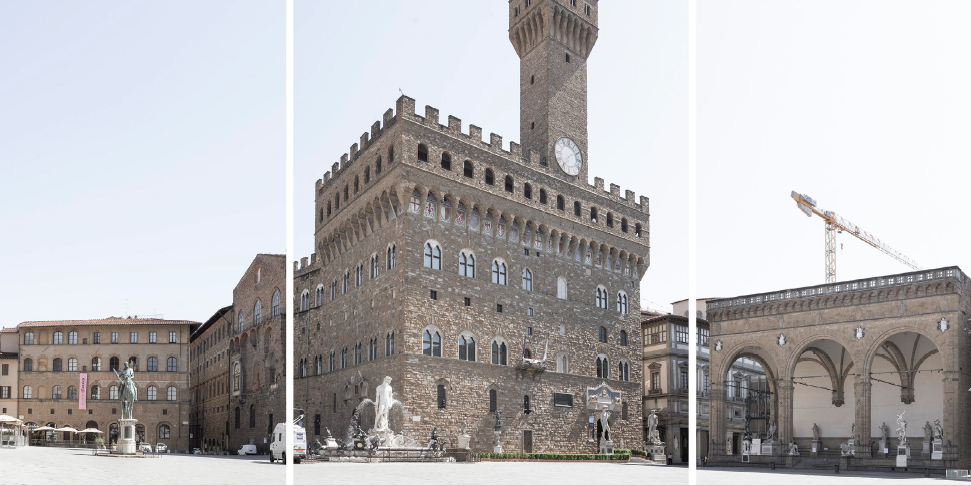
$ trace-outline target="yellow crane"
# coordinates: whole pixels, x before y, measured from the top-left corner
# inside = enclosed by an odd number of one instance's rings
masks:
[[[871,234],[833,212],[817,208],[816,201],[809,196],[792,191],[791,196],[796,202],[799,209],[809,217],[815,214],[825,220],[825,259],[826,283],[834,283],[836,279],[835,261],[836,257],[836,233],[846,231],[868,244],[906,265],[917,270],[922,269],[918,264],[906,256],[888,246]]]

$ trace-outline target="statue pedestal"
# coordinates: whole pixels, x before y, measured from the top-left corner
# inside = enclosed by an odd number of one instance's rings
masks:
[[[652,460],[666,464],[665,444],[649,444],[647,448],[647,452],[652,456]]]
[[[887,441],[883,440],[879,440],[879,452],[884,454],[888,454],[888,446]]]
[[[818,457],[819,454],[822,450],[822,445],[820,440],[816,439],[814,439],[811,444],[811,457]]]
[[[337,449],[337,440],[332,437],[327,437],[329,438],[324,439],[324,448],[327,449]]]
[[[614,442],[610,440],[600,441],[600,454],[606,455],[610,454],[614,454]]]
[[[930,447],[931,445],[930,441],[926,440],[922,442],[921,459],[930,459],[931,449]]]
[[[137,420],[133,419],[119,419],[119,438],[117,442],[117,451],[121,454],[133,454],[137,452],[135,428]]]
[[[749,448],[749,453],[752,455],[762,455],[762,440],[759,438],[754,438],[751,440],[751,444]]]
[[[907,467],[907,463],[910,456],[910,449],[909,445],[900,445],[897,449],[896,463],[896,467]]]
[[[943,448],[942,439],[935,439],[932,444],[931,460],[943,460]]]
[[[500,436],[501,432],[497,430],[495,433],[496,440],[494,449],[494,453],[502,453],[503,451],[500,442]]]
[[[469,449],[470,440],[470,436],[466,434],[458,435],[457,448],[460,449]]]
[[[770,439],[761,444],[760,451],[760,455],[779,455],[782,453],[781,446],[775,439]]]

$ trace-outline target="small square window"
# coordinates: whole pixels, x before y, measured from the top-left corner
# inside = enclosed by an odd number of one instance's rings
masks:
[[[55,409],[50,409],[50,414],[53,415],[55,414]]]
[[[469,297],[465,297],[464,300],[465,307],[466,306],[470,306],[471,304],[471,300]]]
[[[91,415],[93,414],[93,409],[88,409],[88,414]]]
[[[529,256],[529,249],[524,249],[524,254],[525,256]]]
[[[28,414],[32,414],[33,412],[32,413],[32,408],[28,408]]]
[[[570,57],[569,53],[566,53],[565,56],[565,62],[570,63]]]
[[[496,312],[501,313],[503,312],[503,308],[502,304],[497,304]]]
[[[433,300],[437,300],[437,291],[435,290],[431,290],[430,293],[430,298]]]
[[[112,408],[112,413],[113,415],[117,414],[117,410],[116,408]]]
[[[68,415],[72,415],[73,413],[73,409],[68,409]]]
[[[526,331],[527,336],[532,336],[533,334],[533,329],[530,325],[528,328],[527,326],[527,333]]]
[[[162,411],[162,415],[167,415],[167,409],[163,409]]]
[[[527,314],[528,316],[532,316],[534,315],[534,311],[533,308],[528,308]]]

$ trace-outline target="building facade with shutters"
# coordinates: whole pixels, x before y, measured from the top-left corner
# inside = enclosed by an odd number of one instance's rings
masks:
[[[194,331],[190,338],[190,385],[191,403],[190,426],[190,447],[199,448],[204,451],[221,451],[229,448],[230,426],[230,393],[231,385],[229,359],[229,344],[235,334],[232,305],[222,308]]]
[[[161,441],[172,451],[186,451],[189,444],[189,413],[188,344],[192,328],[199,322],[136,317],[123,318],[23,322],[17,326],[19,348],[18,393],[18,413],[27,424],[69,426],[79,430],[90,428],[102,430],[107,443],[117,440],[121,406],[118,395],[119,380],[113,370],[122,369],[127,361],[134,368],[138,394],[132,417],[139,421],[136,426],[137,440],[155,445]],[[70,440],[70,433],[57,434],[49,433],[40,440]],[[93,442],[95,435],[91,434],[81,439]]]
[[[16,328],[5,328],[0,331],[0,415],[7,415],[18,418],[18,388],[19,350],[18,336]]]
[[[588,184],[586,62],[597,37],[597,2],[546,1],[510,2],[509,37],[521,60],[520,141],[504,147],[501,136],[492,133],[484,144],[481,129],[451,116],[442,124],[437,109],[426,105],[423,116],[415,114],[415,101],[403,95],[316,184],[315,253],[295,265],[295,407],[305,409],[309,438],[320,438],[328,430],[343,438],[356,412],[363,428],[373,427],[374,411],[366,401],[386,376],[391,377],[395,398],[403,404],[391,410],[391,428],[423,443],[435,428],[452,446],[465,426],[474,451],[493,451],[497,410],[502,424],[499,441],[506,452],[597,452],[600,432],[596,418],[604,407],[611,411],[610,430],[615,446],[642,447],[640,281],[649,264],[648,199],[596,178]]]

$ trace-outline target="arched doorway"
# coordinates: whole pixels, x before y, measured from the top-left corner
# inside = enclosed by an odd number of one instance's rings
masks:
[[[108,436],[108,442],[109,446],[117,444],[119,436],[119,425],[116,423],[112,423],[109,425]]]
[[[709,445],[708,449],[711,456],[725,455],[738,457],[742,452],[743,441],[747,433],[753,438],[767,438],[770,426],[779,422],[779,395],[776,380],[776,361],[770,353],[758,344],[752,342],[741,344],[724,354],[729,358],[712,362],[711,387],[710,396]]]
[[[136,434],[136,440],[138,444],[142,443],[146,441],[146,428],[144,424],[136,424],[135,428]]]
[[[84,441],[87,444],[92,444],[96,443],[96,440],[99,436],[99,434],[89,432],[85,434]],[[99,424],[95,421],[91,420],[86,423],[85,428],[88,429],[97,429]]]
[[[841,445],[853,437],[858,445],[861,440],[869,438],[860,430],[855,430],[856,416],[856,402],[855,387],[860,366],[844,345],[831,338],[810,339],[789,363],[792,392],[790,421],[793,438],[801,450],[811,451],[814,434],[813,427],[818,427],[822,444],[816,452],[820,454],[828,453],[838,457]],[[829,451],[823,452],[824,446]]]

